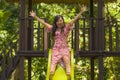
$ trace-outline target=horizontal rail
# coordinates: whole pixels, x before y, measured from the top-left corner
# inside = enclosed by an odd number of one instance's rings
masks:
[[[96,57],[100,56],[107,57],[113,57],[111,56],[116,57],[120,57],[120,51],[116,52],[118,51],[80,51],[76,52],[76,54],[80,55],[76,57]]]
[[[109,57],[113,56],[114,57],[118,57],[116,56],[120,57],[120,51],[116,52],[117,51],[77,51],[79,52],[75,52],[75,57],[98,57],[98,56]],[[18,51],[18,55],[17,53],[18,56],[29,57],[45,57],[48,53],[48,51]],[[78,56],[76,56],[76,55],[77,55]]]
[[[18,51],[17,56],[26,57],[46,57],[48,52],[46,51]]]

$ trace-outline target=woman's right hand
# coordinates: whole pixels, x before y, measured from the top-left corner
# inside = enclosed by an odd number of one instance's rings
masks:
[[[36,15],[36,13],[32,11],[30,11],[30,15],[31,17],[35,17]]]

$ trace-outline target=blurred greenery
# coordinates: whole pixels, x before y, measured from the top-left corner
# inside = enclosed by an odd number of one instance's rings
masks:
[[[0,52],[1,52],[6,44],[10,41],[11,37],[15,35],[19,28],[19,24],[20,6],[18,3],[8,3],[4,0],[0,0]],[[49,4],[42,3],[35,5],[34,3],[33,8],[33,9],[37,14],[40,18],[47,18],[50,24],[52,24],[54,16],[60,14],[61,16],[62,14],[64,18],[66,23],[70,21],[80,10],[81,5],[77,4]],[[112,50],[115,51],[116,49],[116,42],[115,44],[116,38],[116,32],[115,34],[116,26],[116,22],[119,21],[118,25],[118,29],[120,32],[120,1],[116,2],[118,3],[109,3],[104,5],[104,13],[105,21],[109,21],[113,28],[112,29]],[[120,58],[118,57],[107,57],[105,58],[104,59],[104,79],[107,80],[120,80]],[[75,61],[75,80],[90,80],[90,58],[76,58]],[[45,80],[47,67],[47,58],[32,58],[32,80]],[[109,34],[108,25],[106,25],[105,28],[106,34],[105,32],[106,45],[105,49],[106,51],[110,51],[109,46]],[[95,60],[95,80],[98,80],[98,60]],[[35,29],[34,34],[34,50],[37,50],[36,46],[37,42],[37,38],[36,40],[37,34],[36,36],[37,32]],[[25,80],[27,80],[27,64],[28,66],[27,60],[25,60]],[[87,12],[82,15],[81,17],[89,18],[89,8],[88,6]],[[84,46],[83,43],[83,39],[80,37],[80,41],[79,46],[80,44],[80,48],[82,51]],[[94,17],[97,18],[97,6],[95,3],[94,8]],[[86,46],[85,50],[87,51],[89,47],[88,44],[89,41],[88,38],[86,38],[86,43],[85,41]],[[34,23],[34,28],[37,28],[38,26],[38,21],[35,20]],[[71,43],[69,39],[71,39],[71,33],[68,39],[68,43],[70,46],[71,48]],[[83,25],[82,21],[78,21],[80,22],[80,28],[84,28],[83,27]],[[89,21],[86,21],[86,27],[89,28]],[[81,36],[83,36],[83,32],[82,29],[80,29],[80,36]],[[43,45],[41,45],[41,49],[39,50],[42,50]],[[39,27],[43,29],[43,25]],[[43,41],[43,38],[41,37],[40,40]],[[87,37],[88,37],[88,34],[84,35]],[[86,33],[88,33],[88,29],[87,31],[86,29]],[[41,32],[40,30],[42,37],[42,29]],[[39,43],[42,44],[43,44],[43,42]],[[26,14],[26,15],[27,16],[29,14]],[[120,42],[119,45],[120,47]],[[27,10],[25,11],[27,12]],[[119,35],[120,37],[120,34]]]

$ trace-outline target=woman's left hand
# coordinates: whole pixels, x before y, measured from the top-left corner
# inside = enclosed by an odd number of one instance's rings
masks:
[[[87,7],[83,5],[81,9],[81,12],[85,12],[87,8]]]

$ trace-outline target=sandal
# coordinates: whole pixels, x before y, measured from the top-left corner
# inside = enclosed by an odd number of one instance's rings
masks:
[[[52,80],[54,73],[52,70],[50,73],[49,79]]]
[[[67,77],[68,76],[71,76],[71,72],[66,72]]]
[[[71,80],[71,76],[69,72],[69,74],[65,73],[67,74],[67,80]]]
[[[50,75],[54,75],[54,71],[52,71],[51,70]]]

